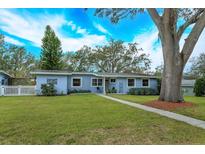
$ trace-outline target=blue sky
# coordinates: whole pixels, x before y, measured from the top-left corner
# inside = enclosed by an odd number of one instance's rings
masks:
[[[152,61],[152,69],[159,65],[163,62],[160,42],[158,37],[158,33],[156,28],[149,16],[146,12],[142,14],[137,15],[134,19],[125,19],[121,20],[118,24],[113,25],[108,19],[95,17],[94,14],[95,9],[89,9],[85,13],[85,9],[0,9],[0,33],[4,34],[6,42],[14,44],[25,47],[28,51],[32,53],[38,58],[40,54],[41,39],[42,39],[46,25],[50,25],[54,30],[62,43],[62,47],[64,52],[75,51],[79,49],[84,45],[93,46],[105,44],[111,38],[123,40],[125,43],[134,42],[139,43],[139,47],[141,47],[144,49],[143,53],[148,53]],[[192,56],[196,56],[204,50],[205,33],[204,31],[198,43]],[[180,44],[183,45],[183,39]],[[187,36],[185,34],[183,38]]]

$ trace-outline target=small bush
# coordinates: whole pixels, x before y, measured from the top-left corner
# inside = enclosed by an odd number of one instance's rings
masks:
[[[154,89],[148,88],[133,88],[129,89],[129,90],[128,94],[133,95],[156,95],[157,93],[158,92]]]
[[[82,90],[72,89],[74,90],[70,90],[69,89],[68,94],[75,93],[91,93],[91,91],[89,90]]]
[[[194,92],[196,96],[201,96],[205,95],[205,78],[200,78],[196,80],[194,87]]]
[[[43,84],[41,85],[41,89],[42,95],[47,96],[55,96],[57,93],[56,88],[55,90],[54,84],[48,83],[50,84]]]
[[[117,93],[117,89],[114,88],[116,87],[112,87],[112,89],[108,89],[107,92],[108,93]]]

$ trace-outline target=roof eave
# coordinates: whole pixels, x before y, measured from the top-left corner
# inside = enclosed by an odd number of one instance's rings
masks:
[[[10,77],[11,78],[13,78],[11,75],[6,72],[2,70],[0,70],[0,73],[2,73]]]

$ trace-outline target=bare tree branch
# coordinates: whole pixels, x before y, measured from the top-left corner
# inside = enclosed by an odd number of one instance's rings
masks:
[[[185,41],[185,43],[182,50],[181,55],[183,59],[184,64],[186,63],[190,56],[200,36],[200,35],[202,32],[205,26],[205,12],[203,12],[203,13],[198,20],[194,26],[192,30],[189,35]]]
[[[199,11],[188,20],[181,26],[179,28],[178,33],[177,31],[178,40],[180,40],[183,33],[187,27],[194,23],[198,20],[200,15],[204,12],[205,12],[205,9],[199,9]]]
[[[148,12],[156,25],[157,25],[158,29],[161,30],[161,17],[160,16],[155,8],[147,8]]]

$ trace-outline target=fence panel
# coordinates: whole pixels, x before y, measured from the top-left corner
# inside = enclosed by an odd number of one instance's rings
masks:
[[[31,95],[35,95],[35,86],[1,86],[0,89],[0,95],[3,96],[16,96]]]

